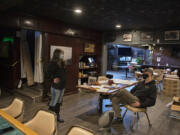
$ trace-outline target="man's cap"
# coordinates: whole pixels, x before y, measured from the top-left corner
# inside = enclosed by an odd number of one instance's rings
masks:
[[[144,70],[144,72],[148,72],[152,74],[153,76],[153,70],[148,68]]]

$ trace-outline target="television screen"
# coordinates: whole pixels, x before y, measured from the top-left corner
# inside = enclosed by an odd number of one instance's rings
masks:
[[[118,48],[118,55],[121,56],[132,56],[132,52],[131,48]]]
[[[89,63],[94,63],[95,62],[93,58],[91,57],[88,58]]]

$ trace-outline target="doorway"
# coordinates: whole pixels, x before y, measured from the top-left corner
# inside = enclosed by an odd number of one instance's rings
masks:
[[[16,37],[16,29],[2,28],[1,27],[0,38],[0,76],[0,87],[3,93],[4,92],[8,90],[12,90],[17,87],[20,77],[20,47],[19,45],[20,41],[18,37]]]
[[[137,47],[128,45],[114,44],[109,44],[108,46],[107,69],[107,74],[113,74],[114,78],[129,79],[135,78],[134,77],[134,71],[139,70],[141,69],[139,67],[144,64],[151,64],[152,62],[152,51],[148,50],[148,48],[146,47]]]
[[[24,84],[28,86],[32,86],[38,83],[43,83],[43,63],[42,59],[43,51],[43,35],[41,32],[30,30],[21,30],[21,42],[20,46],[21,58],[21,76],[22,84]]]

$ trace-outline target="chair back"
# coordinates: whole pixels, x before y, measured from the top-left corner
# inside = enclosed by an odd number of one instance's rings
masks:
[[[11,116],[15,118],[17,118],[24,113],[24,102],[21,100],[17,98],[16,97],[13,101],[8,107],[0,109],[2,110]]]
[[[38,111],[38,112],[33,119],[26,123],[24,125],[38,133],[40,135],[56,135],[57,133],[57,131],[56,126],[57,128],[57,123],[55,114],[42,110]]]
[[[74,126],[74,128],[73,126],[67,134],[68,135],[94,135],[94,133],[88,129],[82,128],[83,127]]]

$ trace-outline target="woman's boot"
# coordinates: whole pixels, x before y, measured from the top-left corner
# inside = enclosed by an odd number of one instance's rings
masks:
[[[63,121],[65,120],[61,119],[59,112],[60,114],[60,103],[57,103],[56,106],[55,112],[57,116],[57,121],[61,123],[65,122]]]
[[[53,112],[55,112],[55,108],[57,107],[53,106],[49,106],[49,108],[48,109]]]

